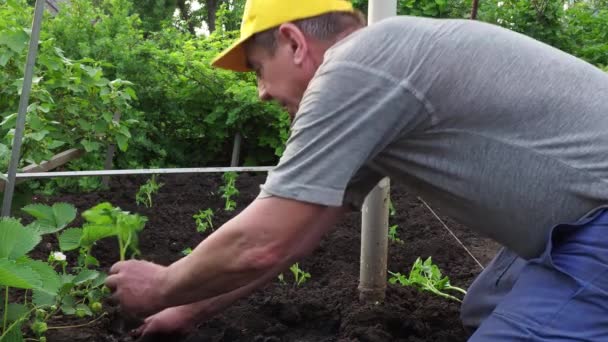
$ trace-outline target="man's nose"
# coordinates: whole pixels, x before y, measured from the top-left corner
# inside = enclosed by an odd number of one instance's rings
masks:
[[[258,95],[260,100],[263,101],[268,101],[272,99],[272,98],[268,92],[263,82],[259,80],[258,79],[257,85],[258,83]]]

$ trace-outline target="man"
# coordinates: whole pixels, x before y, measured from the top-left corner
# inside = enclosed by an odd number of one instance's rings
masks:
[[[219,311],[273,278],[295,261],[309,254],[345,211],[359,208],[366,194],[384,175],[406,184],[448,214],[506,247],[471,286],[462,309],[463,323],[474,332],[470,341],[608,341],[608,212],[608,120],[608,75],[587,63],[534,40],[492,25],[464,20],[441,20],[407,17],[390,18],[367,28],[348,2],[340,0],[248,0],[239,40],[215,61],[216,66],[237,71],[256,71],[261,100],[276,100],[284,106],[293,118],[292,131],[281,161],[269,175],[259,197],[242,212],[201,243],[190,255],[166,267],[139,260],[114,264],[107,282],[125,310],[150,316],[139,332],[180,330]]]

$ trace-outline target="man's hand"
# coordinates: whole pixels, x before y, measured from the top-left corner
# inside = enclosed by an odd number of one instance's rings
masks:
[[[113,293],[113,298],[117,299],[125,312],[138,316],[145,316],[156,313],[161,310],[167,307],[164,296],[166,283],[166,267],[149,262],[136,260],[132,260],[115,263],[111,268],[110,273],[105,283]]]
[[[143,335],[158,334],[187,334],[191,332],[195,329],[197,322],[204,318],[200,317],[187,306],[180,306],[168,308],[145,319],[144,323],[138,328],[131,333],[136,337]]]

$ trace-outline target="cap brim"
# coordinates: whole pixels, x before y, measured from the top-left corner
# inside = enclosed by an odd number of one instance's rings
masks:
[[[212,66],[224,69],[231,70],[239,72],[245,72],[252,71],[248,66],[246,58],[245,50],[243,45],[246,39],[240,39],[226,49],[212,61]]]

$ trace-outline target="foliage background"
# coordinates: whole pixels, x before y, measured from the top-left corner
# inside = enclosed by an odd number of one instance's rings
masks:
[[[115,159],[115,168],[177,167],[227,165],[230,160],[233,136],[239,131],[244,137],[241,165],[272,165],[282,153],[289,127],[287,115],[276,104],[258,102],[254,75],[222,71],[210,67],[210,60],[237,36],[245,0],[207,0],[198,2],[189,0],[71,0],[64,3],[57,15],[45,14],[33,90],[28,112],[22,164],[37,163],[70,147],[84,148],[87,156],[67,165],[71,169],[101,169],[108,145],[116,143],[120,150]],[[478,19],[508,28],[545,42],[603,68],[608,67],[608,0],[573,1],[553,0],[480,0]],[[0,166],[4,171],[8,162],[33,11],[33,0],[0,0]],[[469,18],[471,7],[471,0],[398,0],[398,14],[446,18]],[[98,180],[82,179],[27,183],[49,192],[57,186],[83,189],[98,187]],[[368,0],[352,0],[356,7],[365,12]]]

